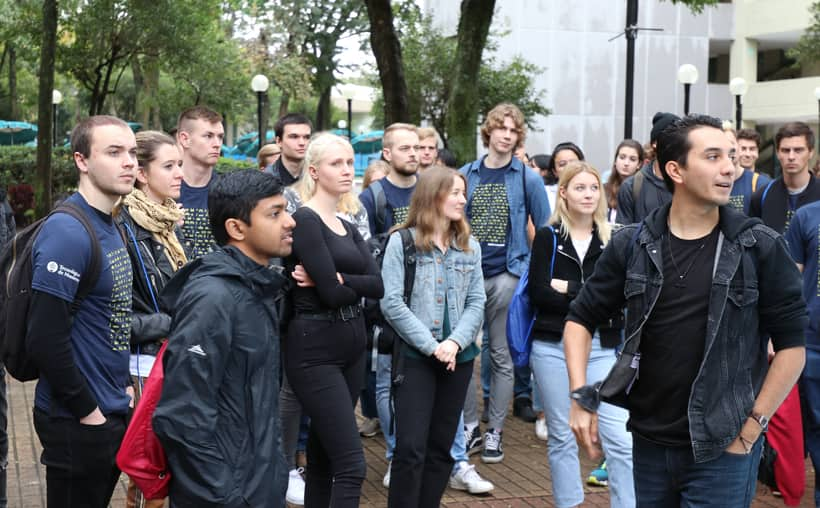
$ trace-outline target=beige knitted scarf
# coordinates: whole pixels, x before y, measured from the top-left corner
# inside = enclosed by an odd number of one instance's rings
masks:
[[[136,188],[124,198],[123,204],[128,207],[128,211],[136,224],[150,232],[157,241],[165,247],[164,251],[168,257],[175,272],[187,262],[187,257],[175,233],[175,227],[184,215],[173,199],[168,198],[161,204],[152,201],[140,190]]]

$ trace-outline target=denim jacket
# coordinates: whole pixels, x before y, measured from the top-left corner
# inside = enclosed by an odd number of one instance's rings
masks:
[[[399,232],[394,232],[389,238],[383,259],[382,274],[385,292],[380,304],[382,312],[387,321],[408,344],[426,356],[432,355],[440,342],[448,338],[454,340],[462,351],[473,342],[483,320],[485,300],[486,300],[481,265],[481,253],[479,243],[471,236],[469,253],[451,245],[444,254],[437,247],[427,252],[416,250],[416,271],[409,309],[404,300],[404,261],[402,241]],[[451,333],[449,337],[442,337],[445,295],[449,314]],[[411,232],[415,238],[415,229],[411,227]]]
[[[704,356],[698,373],[691,388],[687,412],[695,462],[703,462],[716,459],[736,437],[751,411],[768,369],[766,342],[761,336],[771,335],[775,350],[806,344],[801,334],[807,322],[806,307],[801,294],[801,277],[788,252],[782,237],[756,219],[751,219],[729,207],[720,207],[720,234],[709,300]],[[626,226],[615,234],[596,265],[594,272],[572,304],[567,319],[592,329],[625,303],[627,311],[625,331],[626,342],[636,339],[651,312],[663,286],[662,239],[668,230],[667,219],[671,206],[667,204],[653,211],[643,222],[635,243],[631,243],[639,224]]]
[[[550,214],[550,208],[543,181],[536,172],[527,170],[520,160],[513,156],[510,168],[505,175],[505,183],[509,206],[509,225],[507,242],[507,270],[515,276],[520,277],[529,265],[530,248],[527,236],[527,210],[537,230],[547,224]],[[462,167],[460,171],[467,178],[467,198],[469,203],[480,181],[479,171],[484,157]],[[526,208],[524,198],[524,178],[526,178]],[[523,179],[521,171],[525,171]]]

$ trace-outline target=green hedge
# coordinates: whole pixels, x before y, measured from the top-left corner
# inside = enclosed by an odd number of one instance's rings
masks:
[[[23,146],[0,146],[0,185],[4,188],[23,183],[33,185],[36,178],[36,148]],[[52,151],[53,191],[55,196],[70,192],[77,187],[77,171],[72,158],[70,149],[66,147],[57,147]],[[255,163],[239,161],[227,158],[220,158],[215,168],[217,172],[224,173],[239,170],[256,168]]]

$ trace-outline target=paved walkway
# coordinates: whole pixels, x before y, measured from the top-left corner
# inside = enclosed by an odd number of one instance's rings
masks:
[[[532,426],[510,416],[504,438],[505,460],[501,464],[485,465],[475,456],[473,460],[480,474],[495,484],[495,491],[488,496],[472,496],[450,489],[445,492],[442,504],[448,508],[484,508],[553,507],[552,490],[546,456],[546,444],[535,438]],[[10,447],[8,478],[9,508],[46,508],[45,471],[39,463],[40,445],[33,427],[31,412],[33,401],[34,383],[20,383],[8,378]],[[384,455],[384,443],[382,437],[364,439],[368,470],[361,503],[362,508],[386,508],[386,490],[380,485],[387,465]],[[609,497],[605,488],[585,487],[586,497],[583,507],[609,507]],[[772,496],[768,489],[760,486],[753,508],[784,507],[782,501]],[[117,508],[124,507],[125,483],[123,479],[116,490],[111,505]],[[803,505],[809,507],[813,485],[811,466],[807,462],[807,493]],[[582,470],[588,472],[594,465],[582,458]]]

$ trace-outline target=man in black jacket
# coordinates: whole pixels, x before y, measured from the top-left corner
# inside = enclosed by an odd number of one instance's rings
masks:
[[[759,187],[751,199],[749,216],[761,218],[765,224],[781,234],[785,232],[791,219],[799,208],[807,204],[820,200],[820,181],[810,173],[810,162],[814,154],[814,133],[808,125],[802,122],[790,122],[780,128],[775,136],[776,153],[782,168],[782,176],[763,187]]]
[[[252,169],[227,175],[210,187],[208,206],[214,237],[220,248],[184,266],[163,291],[163,304],[174,317],[164,360],[165,374],[164,389],[153,418],[153,427],[167,454],[172,477],[169,494],[172,507],[256,507],[277,508],[284,507],[288,469],[279,447],[278,403],[280,358],[279,325],[276,301],[287,279],[269,266],[270,258],[287,256],[291,250],[294,221],[287,212],[280,182],[275,178]]]
[[[570,309],[563,334],[572,396],[570,426],[591,455],[599,454],[595,411],[602,395],[630,410],[629,430],[633,433],[633,470],[637,507],[697,506],[748,507],[754,495],[763,434],[770,418],[799,377],[805,361],[806,308],[801,296],[801,280],[781,237],[767,227],[727,207],[734,175],[734,151],[717,118],[692,115],[673,123],[660,134],[658,156],[665,183],[673,193],[672,203],[654,211],[639,225],[629,225],[615,235]],[[592,329],[625,304],[627,311],[623,351],[606,381],[585,379]],[[775,353],[769,368],[764,333],[770,335]]]

